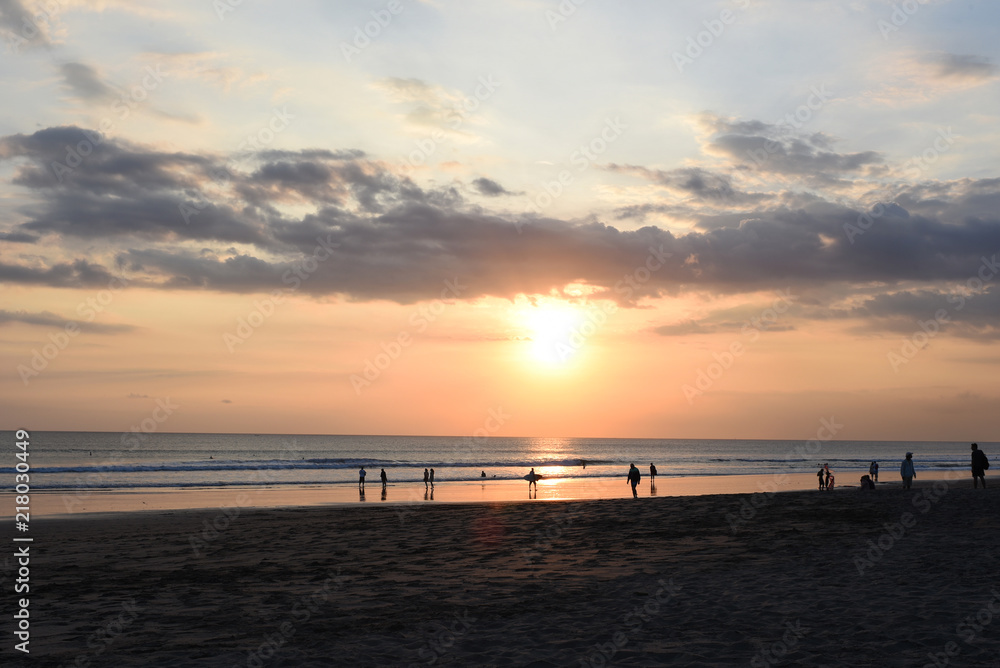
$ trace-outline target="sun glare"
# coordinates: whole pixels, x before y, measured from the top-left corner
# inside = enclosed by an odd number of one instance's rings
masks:
[[[533,360],[551,367],[562,366],[574,359],[582,346],[583,340],[580,330],[586,319],[580,310],[568,304],[557,302],[548,302],[526,307],[521,313],[524,326],[528,329],[531,342],[531,355]]]

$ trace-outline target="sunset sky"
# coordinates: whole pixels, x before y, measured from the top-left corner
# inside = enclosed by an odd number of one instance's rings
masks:
[[[123,431],[151,416],[161,400],[177,405],[159,431],[409,434],[725,438],[813,438],[823,417],[843,424],[837,439],[999,440],[1000,342],[1000,3],[983,0],[760,0],[607,2],[602,0],[299,2],[204,0],[168,4],[119,0],[0,0],[0,400],[3,428]]]

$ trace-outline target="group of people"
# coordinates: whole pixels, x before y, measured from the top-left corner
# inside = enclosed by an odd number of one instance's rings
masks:
[[[989,467],[989,462],[985,453],[979,449],[977,443],[971,443],[971,470],[974,482],[974,487],[978,488],[981,481],[984,489],[986,487],[985,472]],[[912,452],[906,452],[900,467],[900,473],[905,491],[911,489],[913,479],[917,477]],[[861,477],[861,491],[875,489],[875,485],[878,481],[878,473],[879,467],[877,461],[872,461],[869,467],[869,474]],[[833,489],[833,477],[828,464],[823,464],[817,474],[819,481],[819,490],[825,490]]]
[[[637,487],[641,479],[641,473],[634,463],[631,463],[627,478],[627,483],[631,485],[632,492],[634,498],[638,498]],[[657,470],[654,464],[650,462],[650,474],[651,484],[655,483],[655,478],[657,474]]]

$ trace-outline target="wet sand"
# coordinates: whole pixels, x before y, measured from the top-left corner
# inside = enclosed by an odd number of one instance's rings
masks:
[[[362,496],[356,484],[266,487],[242,486],[210,488],[109,490],[105,489],[85,489],[78,493],[50,492],[33,492],[32,513],[35,517],[70,516],[92,513],[127,513],[140,511],[225,508],[237,506],[243,508],[266,508],[344,505],[500,502],[529,500],[550,501],[632,498],[632,492],[623,475],[620,479],[541,479],[533,489],[524,480],[441,481],[431,488],[419,483],[389,484],[383,493],[380,483],[368,483]],[[689,477],[658,477],[654,485],[645,476],[637,490],[640,497],[788,491],[812,489],[817,483],[814,474],[758,475]],[[11,517],[15,503],[13,494],[0,494],[0,517]]]
[[[873,494],[847,490],[581,501],[368,505],[272,509],[193,510],[40,520],[32,523],[31,658],[15,657],[9,632],[0,660],[4,666],[439,666],[734,666],[922,666],[947,659],[948,665],[1000,667],[1000,486],[974,491],[964,478],[957,482],[923,482],[909,493],[887,484]],[[11,573],[3,572],[4,614],[12,609]],[[10,523],[4,522],[6,541],[11,546]]]

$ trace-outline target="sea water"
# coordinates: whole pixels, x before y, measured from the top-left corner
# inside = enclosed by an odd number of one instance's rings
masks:
[[[655,464],[661,477],[815,472],[825,462],[841,480],[853,480],[867,472],[871,461],[879,461],[881,480],[899,480],[899,465],[906,452],[913,452],[918,477],[932,478],[969,467],[969,442],[953,442],[561,438],[309,435],[58,432],[31,432],[31,488],[56,490],[318,485],[339,485],[358,482],[358,468],[365,467],[370,482],[377,482],[383,467],[391,483],[422,482],[424,469],[434,469],[436,482],[490,479],[521,479],[531,468],[548,478],[624,478],[631,462],[647,474],[650,462]],[[988,456],[998,451],[997,443],[979,443]],[[0,432],[4,442],[13,448],[14,432]],[[13,458],[9,467],[0,467],[2,473],[13,474]]]

